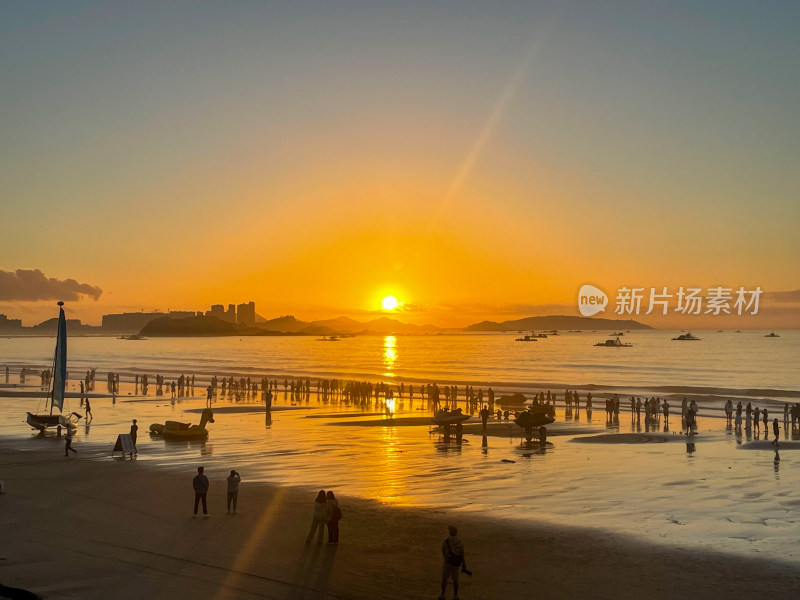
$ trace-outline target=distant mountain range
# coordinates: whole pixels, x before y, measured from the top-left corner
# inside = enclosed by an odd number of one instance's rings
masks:
[[[149,322],[140,332],[143,336],[210,336],[331,335],[433,334],[447,332],[480,332],[574,330],[615,330],[654,329],[637,321],[560,315],[538,316],[500,322],[485,321],[462,328],[445,329],[430,325],[418,325],[410,324],[385,316],[362,322],[345,316],[324,320],[302,321],[289,314],[273,319],[258,318],[255,326],[249,327],[224,321],[212,316],[197,316],[182,318],[159,317]],[[83,325],[78,319],[67,319],[67,330],[72,335],[106,335],[120,332],[107,330],[100,326]],[[53,318],[32,327],[16,327],[5,332],[26,335],[55,335],[57,319]]]
[[[432,325],[419,325],[407,324],[395,319],[387,317],[382,317],[364,322],[342,316],[337,318],[307,322],[301,321],[290,315],[268,320],[256,324],[257,328],[288,333],[300,333],[314,335],[352,334],[385,334],[392,333],[413,334],[441,332],[445,330]]]
[[[499,331],[544,330],[575,330],[579,329],[602,330],[654,329],[650,326],[633,320],[623,320],[602,318],[559,315],[551,315],[547,316],[536,316],[500,322],[485,321],[465,327],[464,331],[482,332]]]

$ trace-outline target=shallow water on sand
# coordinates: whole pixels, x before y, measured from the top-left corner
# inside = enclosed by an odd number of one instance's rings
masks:
[[[169,443],[146,433],[149,423],[171,419],[198,422],[204,399],[135,399],[125,387],[118,399],[98,398],[92,401],[95,420],[87,429],[81,421],[75,445],[82,459],[108,460],[117,433],[127,433],[131,417],[140,420],[139,459],[170,470],[188,481],[197,465],[204,463],[214,485],[223,485],[228,469],[240,470],[244,481],[264,481],[307,488],[311,499],[317,489],[333,489],[341,494],[376,499],[391,505],[439,506],[482,513],[493,517],[594,527],[672,546],[715,549],[745,555],[765,555],[797,563],[800,496],[800,453],[789,449],[800,444],[786,439],[778,462],[772,450],[745,450],[748,440],[726,430],[723,418],[700,418],[700,433],[691,447],[683,435],[668,432],[665,443],[635,425],[624,411],[618,424],[606,425],[604,411],[594,411],[590,422],[585,412],[565,421],[563,409],[550,429],[552,446],[541,453],[524,446],[519,437],[500,437],[465,434],[463,444],[446,443],[426,426],[358,426],[353,422],[425,417],[420,399],[411,405],[407,399],[392,418],[335,402],[319,402],[315,396],[294,405],[282,392],[278,394],[268,422],[263,402],[215,402],[215,419],[207,442]],[[33,436],[24,422],[24,411],[36,409],[35,399],[0,398],[0,436],[17,439],[22,449],[51,443],[54,460],[64,460],[61,440]],[[580,443],[574,439],[594,434],[638,432],[651,443],[625,444]],[[501,421],[498,426],[519,435],[513,423]],[[560,436],[556,433],[566,427],[572,434]],[[240,500],[246,502],[246,485]]]

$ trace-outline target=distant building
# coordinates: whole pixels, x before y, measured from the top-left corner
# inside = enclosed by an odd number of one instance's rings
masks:
[[[211,306],[211,309],[205,313],[206,316],[219,318],[221,320],[226,320],[225,309],[222,304],[216,304]]]
[[[237,323],[251,327],[255,325],[255,303],[252,301],[246,304],[242,303],[237,306]]]
[[[236,323],[236,308],[234,304],[229,304],[225,317],[225,320],[232,323]]]
[[[22,330],[22,323],[21,319],[8,319],[6,314],[0,314],[0,330],[7,331]]]
[[[142,312],[136,312],[134,313],[108,314],[102,316],[102,326],[105,330],[117,332],[138,332],[148,323],[154,319],[166,316],[166,314],[161,312],[152,312],[148,313]]]

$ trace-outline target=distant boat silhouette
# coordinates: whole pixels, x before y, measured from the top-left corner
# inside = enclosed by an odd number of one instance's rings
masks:
[[[526,335],[522,338],[516,338],[515,341],[528,342],[534,342],[538,341],[535,336],[527,335]]]
[[[687,334],[682,334],[677,337],[671,339],[674,341],[700,341],[700,339],[702,339],[695,336],[690,332],[685,333]]]
[[[622,343],[618,336],[613,339],[609,339],[604,342],[597,343],[593,346],[600,347],[617,347],[615,348],[624,347],[632,347],[634,344],[626,343]]]
[[[773,332],[771,332],[771,333],[764,336],[765,337],[772,338],[774,338],[781,337]]]

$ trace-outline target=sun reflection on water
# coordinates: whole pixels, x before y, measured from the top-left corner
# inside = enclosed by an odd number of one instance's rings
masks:
[[[394,377],[397,375],[394,373],[395,365],[397,360],[396,337],[388,334],[384,339],[383,349],[384,377]]]

